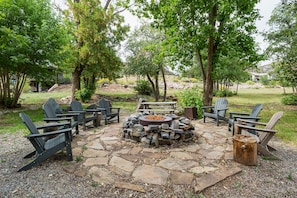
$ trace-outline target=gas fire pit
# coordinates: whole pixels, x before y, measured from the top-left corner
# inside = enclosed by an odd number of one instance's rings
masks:
[[[172,121],[172,118],[168,116],[158,115],[148,115],[144,116],[141,116],[139,119],[139,123],[144,126],[155,125],[167,124],[170,125]]]

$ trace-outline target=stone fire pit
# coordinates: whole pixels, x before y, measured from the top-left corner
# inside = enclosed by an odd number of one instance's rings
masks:
[[[123,124],[123,134],[122,134],[125,139],[131,139],[142,143],[148,145],[153,145],[158,146],[164,144],[172,144],[174,141],[179,142],[186,142],[192,140],[194,128],[190,120],[184,117],[180,117],[173,114],[167,115],[153,115],[143,112],[145,113],[132,114]]]
[[[172,121],[172,117],[160,115],[147,115],[139,117],[139,123],[144,126],[155,125],[167,124],[170,125]]]

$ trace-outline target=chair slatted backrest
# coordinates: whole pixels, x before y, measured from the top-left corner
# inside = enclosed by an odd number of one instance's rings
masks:
[[[44,111],[45,117],[50,118],[57,118],[57,116],[54,108],[50,103],[46,102],[42,107]]]
[[[216,101],[214,109],[215,114],[216,113],[218,112],[218,115],[222,117],[225,117],[226,113],[227,110],[223,111],[218,111],[220,109],[226,109],[228,104],[228,102],[226,98],[218,98]]]
[[[105,99],[100,99],[98,104],[99,106],[99,108],[103,108],[106,110],[101,112],[104,114],[106,113],[107,115],[111,114],[111,109],[110,111],[111,106],[109,101]]]
[[[50,98],[45,102],[53,108],[55,113],[58,114],[62,114],[63,112],[60,106],[55,100],[56,99]]]
[[[38,130],[31,119],[28,115],[24,113],[20,113],[19,115],[21,118],[23,122],[29,130],[31,134],[39,134]],[[43,138],[39,137],[40,138],[34,138],[35,141],[33,142],[32,143],[36,150],[40,153],[44,150],[44,148],[45,142]]]
[[[277,112],[274,114],[266,125],[265,129],[267,129],[272,130],[273,128],[276,124],[281,118],[283,116],[283,112],[281,111],[279,112]],[[261,143],[265,144],[264,145],[268,143],[271,138],[274,134],[275,133],[261,133],[259,138],[260,138]]]
[[[250,117],[257,117],[261,110],[262,110],[263,106],[262,104],[258,104],[254,106],[250,115]]]
[[[82,104],[78,101],[72,101],[70,105],[72,111],[84,111],[83,108]],[[84,118],[83,116],[84,116],[81,112],[77,117],[75,116],[74,118],[77,122],[77,118],[79,122],[82,122]]]

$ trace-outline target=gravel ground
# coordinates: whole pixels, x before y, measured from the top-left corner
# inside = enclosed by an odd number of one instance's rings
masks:
[[[30,143],[20,134],[1,134],[0,139],[0,198],[5,197],[151,197],[237,197],[264,197],[297,197],[297,147],[284,144],[277,141],[275,147],[279,150],[275,153],[283,160],[264,160],[258,157],[258,166],[248,166],[240,165],[243,171],[236,175],[228,178],[209,188],[198,194],[193,193],[193,186],[185,185],[166,186],[150,185],[139,183],[145,189],[145,193],[124,189],[116,188],[112,185],[103,186],[93,182],[90,176],[80,177],[67,173],[63,170],[61,165],[65,162],[65,155],[57,155],[29,170],[18,173],[17,170],[24,164],[23,157],[33,149]]]

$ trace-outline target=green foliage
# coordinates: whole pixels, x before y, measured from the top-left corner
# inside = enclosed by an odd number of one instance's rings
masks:
[[[202,116],[202,107],[201,109],[202,105],[203,107],[202,94],[198,89],[193,88],[191,89],[187,89],[178,94],[178,100],[181,106],[184,107],[196,107],[197,109],[198,118],[201,118]]]
[[[295,87],[297,86],[297,55],[296,57],[297,49],[297,17],[296,15],[297,9],[295,0],[287,0],[279,2],[279,3],[272,12],[268,23],[271,27],[268,32],[266,32],[265,36],[268,41],[269,45],[266,51],[267,55],[271,57],[275,57],[276,61],[274,65],[275,74],[282,84],[290,84],[290,86]]]
[[[270,82],[267,75],[262,76],[260,78],[260,82],[264,85],[266,86],[269,85],[269,81]]]
[[[76,98],[77,98],[83,102],[86,102],[91,99],[91,97],[94,92],[92,89],[89,89],[85,87],[81,88],[81,89],[76,91],[75,94]]]
[[[297,95],[291,94],[289,95],[283,96],[281,99],[281,103],[285,105],[297,105]]]
[[[137,94],[144,95],[150,95],[152,94],[152,90],[151,86],[149,82],[145,80],[137,80],[136,82],[136,86],[134,88],[135,91],[139,93]]]
[[[217,97],[229,97],[235,95],[235,93],[227,89],[223,89],[225,90],[219,90],[214,92],[214,95]]]
[[[30,1],[24,0],[2,0],[0,3],[1,16],[0,21],[0,52],[0,76],[2,76],[0,84],[4,86],[0,86],[0,105],[11,108],[16,106],[21,93],[25,84],[27,76],[33,78],[38,82],[44,82],[51,78],[53,74],[52,65],[59,66],[61,62],[67,58],[64,53],[64,45],[69,41],[67,32],[63,26],[59,17],[52,12],[51,5],[49,0],[34,0]],[[10,80],[15,83],[9,84]]]
[[[253,81],[249,80],[245,82],[247,83],[246,84],[250,85],[254,85],[256,83]]]

